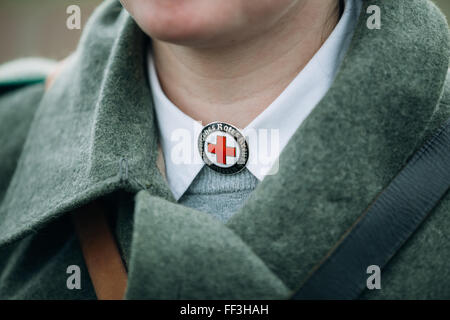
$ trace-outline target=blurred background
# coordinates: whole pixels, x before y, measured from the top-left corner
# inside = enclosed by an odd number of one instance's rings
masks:
[[[64,58],[74,50],[87,19],[94,9],[102,0],[0,0],[0,64],[10,60],[22,57],[37,56],[58,59]],[[69,30],[66,26],[66,20],[69,15],[65,12],[67,7],[74,4],[79,6],[81,10],[81,30]],[[450,18],[450,0],[433,0],[443,11]]]

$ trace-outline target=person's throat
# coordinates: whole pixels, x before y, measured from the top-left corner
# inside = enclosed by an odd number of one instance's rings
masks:
[[[335,27],[339,18],[339,10],[332,16],[323,14],[316,19],[313,25],[307,26],[302,20],[301,13],[294,17],[288,17],[289,21],[284,21],[281,26],[255,38],[249,39],[244,43],[236,43],[222,47],[204,48],[194,48],[153,40],[152,47],[155,63],[161,88],[169,99],[173,103],[183,112],[195,120],[200,121],[205,125],[215,121],[230,123],[240,128],[244,128],[271,104],[276,99],[316,53]]]

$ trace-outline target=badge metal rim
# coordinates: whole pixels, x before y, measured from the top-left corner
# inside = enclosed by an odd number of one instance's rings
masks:
[[[198,142],[198,149],[201,157],[204,162],[208,167],[217,172],[223,174],[229,175],[236,174],[240,172],[245,168],[249,158],[249,153],[248,144],[247,140],[242,132],[236,127],[228,123],[219,121],[215,121],[208,124],[203,127],[199,135]],[[205,140],[203,136],[203,132],[208,129],[218,124],[222,124],[222,126],[228,126],[234,129],[237,132],[234,135],[226,131],[223,131],[218,129],[211,131],[208,135],[212,133],[217,131],[227,133],[233,137],[240,149],[240,156],[237,162],[233,166],[226,168],[220,167],[215,164],[206,156],[204,144]],[[237,137],[241,136],[243,138],[243,142],[241,145]]]

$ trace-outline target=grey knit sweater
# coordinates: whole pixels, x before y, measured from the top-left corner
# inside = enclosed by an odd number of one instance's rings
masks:
[[[256,177],[245,168],[245,169],[238,173],[233,175],[225,175],[215,172],[205,165],[191,184],[188,189],[179,200],[179,203],[184,205],[204,212],[208,212],[221,221],[225,222],[242,206],[247,198],[257,185],[259,181]]]

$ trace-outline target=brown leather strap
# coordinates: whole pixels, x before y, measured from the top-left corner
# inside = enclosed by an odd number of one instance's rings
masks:
[[[73,216],[74,226],[80,242],[82,251],[88,271],[98,299],[101,300],[119,300],[124,298],[127,284],[127,273],[122,260],[115,240],[108,223],[104,209],[100,202],[97,200],[78,210]]]
[[[86,265],[98,299],[101,300],[119,300],[124,298],[127,284],[127,273],[122,260],[115,240],[110,229],[103,207],[99,201],[97,200],[76,211],[72,217],[76,232],[78,236]],[[64,67],[64,59],[56,67],[53,72],[48,75],[46,82],[46,91],[52,86],[54,80]]]

